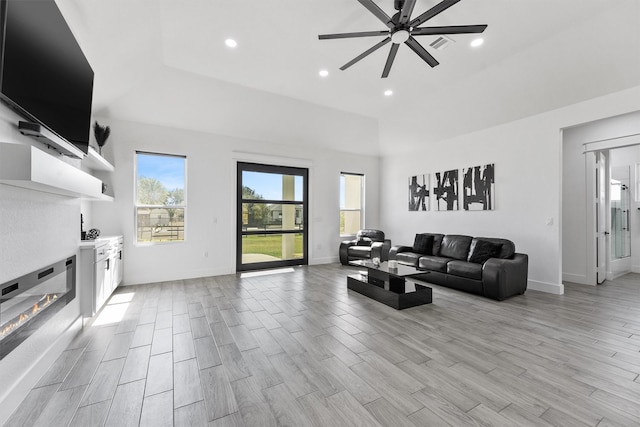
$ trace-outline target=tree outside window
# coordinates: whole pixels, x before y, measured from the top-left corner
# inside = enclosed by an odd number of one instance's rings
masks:
[[[186,186],[186,158],[182,156],[137,152],[136,157],[136,217],[137,243],[179,242],[185,240]]]

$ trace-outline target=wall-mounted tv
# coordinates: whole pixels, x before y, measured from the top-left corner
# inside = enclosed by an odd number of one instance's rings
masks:
[[[54,0],[0,0],[0,98],[29,121],[35,121],[87,153],[90,133],[94,74],[91,67]]]

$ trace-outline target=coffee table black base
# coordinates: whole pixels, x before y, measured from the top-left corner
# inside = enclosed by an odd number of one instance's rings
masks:
[[[393,308],[399,310],[431,303],[432,301],[432,289],[426,286],[415,284],[416,290],[412,292],[404,293],[398,293],[385,289],[382,284],[378,285],[367,282],[367,277],[360,274],[356,274],[347,276],[347,288]]]

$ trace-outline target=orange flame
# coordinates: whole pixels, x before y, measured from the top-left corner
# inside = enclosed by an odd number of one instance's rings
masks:
[[[4,326],[1,331],[1,335],[4,336],[14,330],[29,319],[30,313],[28,312],[22,312],[14,322]],[[37,303],[35,303],[31,310],[30,309],[32,315],[43,309],[59,297],[55,294],[46,294],[46,302],[43,302],[42,307]]]

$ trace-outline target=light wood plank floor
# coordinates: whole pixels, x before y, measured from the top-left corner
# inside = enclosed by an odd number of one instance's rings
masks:
[[[483,425],[640,426],[640,275],[631,274],[597,287],[567,285],[564,297],[531,291],[502,303],[434,286],[434,304],[398,311],[346,290],[347,267],[328,265],[296,268],[295,272],[249,278],[233,275],[119,288],[92,326],[85,328],[9,419],[8,426],[231,426],[278,425],[301,426],[398,426]]]

